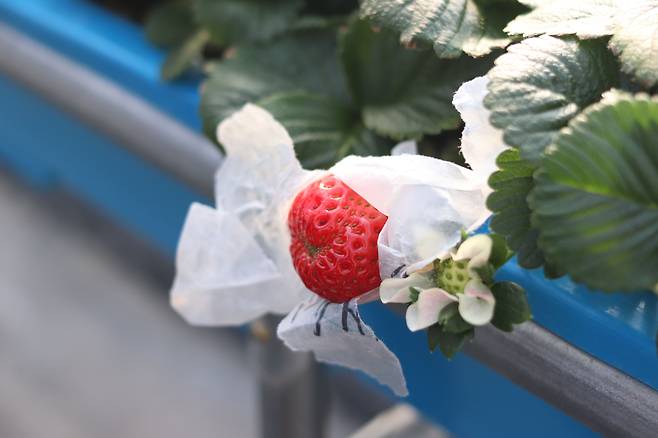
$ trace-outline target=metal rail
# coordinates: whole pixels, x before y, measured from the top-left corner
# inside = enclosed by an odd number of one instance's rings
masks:
[[[618,437],[658,437],[658,392],[573,346],[534,322],[528,322],[519,326],[509,335],[489,326],[478,329],[475,341],[465,349],[468,354],[573,417],[605,436]]]
[[[220,161],[220,155],[208,141],[123,89],[5,26],[0,24],[0,72],[9,76],[117,141],[124,147],[140,155],[203,194],[212,196],[213,174]],[[646,437],[658,435],[658,392],[631,377],[585,353],[533,322],[521,325],[511,334],[504,334],[490,327],[479,329],[477,338],[467,349],[467,353],[605,436]]]
[[[106,135],[121,145],[171,174],[185,184],[211,199],[213,198],[213,180],[215,172],[221,161],[221,154],[211,142],[109,80],[69,60],[39,43],[0,23],[0,74],[5,74]]]
[[[301,438],[314,437],[321,438],[325,435],[329,403],[327,379],[323,368],[319,366],[311,353],[293,353],[280,341],[276,338],[276,330],[281,318],[273,316],[266,316],[251,324],[252,335],[249,343],[250,361],[257,369],[258,382],[260,394],[260,428],[262,437],[271,438]]]

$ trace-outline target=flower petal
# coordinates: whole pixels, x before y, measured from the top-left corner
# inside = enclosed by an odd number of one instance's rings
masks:
[[[409,287],[415,287],[421,289],[431,288],[433,284],[431,280],[428,276],[416,273],[414,273],[405,278],[390,278],[383,281],[380,286],[380,298],[383,303],[406,303],[411,302],[410,292]]]
[[[444,307],[453,302],[457,301],[457,297],[448,293],[441,289],[437,288],[423,290],[419,296],[418,301],[409,306],[406,313],[406,320],[408,327],[411,331],[416,331],[424,329],[430,326],[438,321],[439,313]]]
[[[484,325],[490,322],[493,316],[495,305],[495,299],[489,288],[481,282],[477,280],[471,280],[465,285],[464,293],[459,295],[459,313],[465,321],[475,326],[479,326]]]
[[[493,241],[490,236],[484,234],[480,234],[468,238],[460,245],[452,259],[457,261],[464,260],[470,260],[467,267],[471,270],[485,265],[488,263],[491,253],[493,245]]]

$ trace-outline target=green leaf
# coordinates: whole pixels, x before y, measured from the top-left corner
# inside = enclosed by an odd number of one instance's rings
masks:
[[[427,329],[427,335],[428,347],[430,352],[434,352],[437,347],[438,347],[440,334],[442,330],[438,324],[434,324]]]
[[[591,287],[608,291],[621,290],[653,289],[658,283],[658,150],[655,143],[658,136],[658,99],[639,95],[634,97],[611,92],[602,102],[588,109],[572,121],[567,129],[563,130],[542,162],[541,170],[535,175],[536,186],[530,198],[534,222],[540,230],[540,245],[550,258],[556,260],[574,279]]]
[[[518,0],[520,4],[521,3],[533,9],[541,6],[545,4],[550,3],[555,0]]]
[[[511,250],[516,253],[518,265],[526,269],[533,269],[543,266],[546,277],[551,278],[559,278],[565,274],[555,263],[546,260],[544,255],[537,242],[539,231],[531,224],[531,210],[528,204],[528,196],[534,186],[533,174],[537,167],[521,158],[518,149],[509,149],[502,152],[497,159],[497,164],[500,170],[493,173],[489,180],[490,187],[494,190],[487,199],[487,206],[493,213],[489,228],[496,233],[490,236],[498,238],[504,236],[505,241]],[[494,251],[496,247],[496,239],[494,239]],[[503,264],[493,264],[498,268]]]
[[[306,0],[306,6],[303,13],[317,14],[325,16],[330,15],[346,15],[358,8],[358,0]]]
[[[552,279],[556,279],[566,275],[565,270],[556,263],[547,261],[545,261],[544,266],[544,274],[547,278]]]
[[[338,16],[303,15],[298,19],[289,27],[288,31],[293,32],[306,30],[323,29],[333,28],[335,30],[346,23],[347,19],[346,17]]]
[[[488,59],[476,60],[466,57],[453,60],[440,60],[422,51],[404,49],[397,43],[397,38],[391,31],[383,30],[375,33],[367,22],[353,20],[348,29],[340,38],[341,56],[350,88],[357,105],[361,108],[365,125],[380,134],[398,139],[418,138],[425,134],[438,133],[445,129],[452,129],[459,126],[460,118],[452,103],[452,97],[462,83],[487,71],[491,64]]]
[[[509,332],[513,330],[513,325],[522,323],[531,319],[531,314],[525,291],[522,287],[515,283],[511,282],[499,282],[494,284],[491,290],[496,300],[496,304],[493,317],[491,323],[500,330]]]
[[[448,305],[441,310],[439,314],[438,323],[441,327],[443,331],[450,333],[457,334],[473,329],[473,326],[464,320],[459,313],[458,303],[455,302]]]
[[[165,48],[171,48],[181,44],[195,33],[198,29],[192,9],[188,2],[180,1],[174,1],[155,7],[149,14],[146,19],[145,26],[145,32],[148,39],[156,45]]]
[[[632,74],[646,85],[652,86],[658,83],[658,0],[646,0],[637,4],[621,9],[616,17],[617,26],[613,37],[610,42],[611,49],[619,55],[624,71]]]
[[[433,352],[438,346],[444,355],[444,356],[450,359],[458,352],[462,349],[467,342],[473,339],[475,332],[474,328],[458,333],[450,333],[443,330],[441,326],[437,324],[429,327],[427,331],[428,347]]]
[[[180,76],[196,64],[201,64],[202,58],[202,53],[205,46],[208,41],[209,35],[205,30],[201,30],[188,38],[181,46],[176,48],[170,52],[162,67],[161,74],[162,78],[166,80],[172,80]]]
[[[452,318],[459,313],[458,307],[458,303],[455,302],[448,305],[441,309],[438,316],[438,324],[442,326]]]
[[[479,277],[481,281],[485,284],[490,284],[493,282],[496,269],[494,267],[492,263],[488,263],[483,266],[480,266],[473,269]]]
[[[361,5],[361,15],[379,25],[394,30],[401,35],[401,40],[404,45],[431,45],[440,57],[458,57],[462,51],[473,56],[480,56],[490,53],[492,49],[505,47],[510,41],[502,30],[505,24],[519,13],[524,11],[523,7],[516,3],[506,4],[503,8],[499,5],[481,5],[473,0],[411,0],[402,2],[395,0],[362,0]]]
[[[294,142],[298,157],[306,168],[326,168],[347,155],[384,155],[390,152],[392,144],[369,131],[364,127],[354,109],[330,97],[306,92],[291,92],[271,96],[256,102],[272,113],[288,130]]]
[[[638,0],[631,2],[622,2],[618,0],[558,0],[544,2],[528,14],[520,16],[508,24],[505,30],[511,34],[520,34],[527,37],[541,34],[556,35],[575,35],[581,38],[594,38],[613,35],[609,46],[620,57],[624,71],[633,74],[648,87],[658,82],[658,7],[658,0]]]
[[[539,268],[545,261],[542,252],[537,245],[538,231],[531,226],[531,211],[527,202],[527,197],[534,185],[533,176],[536,167],[525,160],[521,159],[519,151],[515,149],[507,149],[500,154],[497,159],[497,164],[500,170],[495,172],[490,176],[489,185],[494,190],[487,199],[487,206],[493,214],[489,227],[495,232],[505,237],[507,244],[513,250],[517,252],[519,265],[527,269]]]
[[[491,254],[489,260],[490,262],[496,270],[506,263],[513,255],[513,253],[508,246],[505,237],[499,234],[493,233],[488,236],[493,240],[492,249]]]
[[[349,105],[349,99],[342,72],[338,63],[335,32],[330,30],[307,30],[275,39],[272,43],[263,45],[259,44],[243,46],[237,49],[234,55],[216,64],[211,68],[209,76],[202,89],[201,112],[205,131],[210,138],[214,138],[216,128],[218,123],[248,102],[260,102],[279,94],[300,91],[326,96],[342,104]]]
[[[606,48],[604,42],[596,40],[590,41],[564,40],[548,36],[543,36],[526,40],[509,48],[507,53],[496,60],[496,65],[489,73],[490,83],[485,105],[491,112],[490,121],[494,126],[504,130],[504,140],[509,145],[520,149],[522,158],[534,161],[539,159],[547,146],[553,142],[562,127],[583,108],[599,100],[602,93],[618,83],[618,71],[616,59]]]
[[[422,290],[416,287],[410,286],[409,289],[409,295],[411,302],[412,303],[416,303],[418,300],[419,296]]]
[[[214,42],[225,46],[252,41],[264,41],[287,30],[296,19],[303,5],[303,0],[195,0],[194,6],[198,20],[210,33]]]
[[[527,14],[517,17],[506,26],[505,31],[511,34],[522,35],[526,37],[544,34],[553,35],[576,35],[580,38],[595,38],[612,34],[614,27],[614,18],[619,8],[619,0],[556,0],[543,2],[534,10]]]
[[[433,327],[439,327],[437,326],[433,326],[429,328],[432,332],[432,344],[439,347],[441,351],[446,358],[451,359],[464,347],[466,343],[474,338],[475,332],[474,328],[460,333],[450,333],[445,331],[440,328],[432,330]],[[429,338],[429,330],[428,332],[428,340]]]

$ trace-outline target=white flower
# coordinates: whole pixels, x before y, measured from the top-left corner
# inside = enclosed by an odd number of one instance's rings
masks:
[[[476,276],[476,274],[474,270],[480,267],[486,266],[490,257],[493,245],[493,241],[488,235],[480,234],[471,237],[464,241],[458,248],[456,253],[452,256],[453,260],[458,261],[468,260],[468,264],[467,264],[469,272]]]
[[[464,293],[459,295],[459,313],[465,321],[475,326],[480,326],[489,323],[492,319],[495,306],[495,299],[490,289],[478,279],[471,279],[464,288]]]
[[[459,313],[464,320],[475,327],[489,323],[493,316],[495,300],[488,286],[484,284],[477,271],[488,264],[493,244],[492,239],[486,235],[476,235],[465,240],[457,249],[455,253],[445,258],[439,265],[435,274],[443,281],[450,281],[450,287],[442,288],[436,286],[432,278],[433,272],[415,272],[404,278],[393,278],[384,280],[380,287],[380,297],[383,303],[411,303],[407,309],[406,320],[408,328],[412,331],[422,330],[438,322],[440,312],[448,305],[454,302],[458,302]],[[465,270],[459,267],[466,261]],[[462,278],[452,278],[459,275]]]
[[[433,283],[429,276],[418,273],[414,273],[404,278],[393,278],[384,280],[380,286],[380,298],[383,303],[407,303],[412,301],[411,293],[410,289],[413,287],[421,290],[433,287]]]
[[[429,289],[421,290],[416,301],[408,307],[406,315],[406,320],[408,327],[411,331],[418,331],[424,329],[437,322],[439,314],[445,307],[453,302],[457,301],[456,297],[439,288],[431,288]]]

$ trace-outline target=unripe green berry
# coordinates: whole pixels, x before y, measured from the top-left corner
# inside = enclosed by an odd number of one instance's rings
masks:
[[[448,259],[441,261],[438,260],[434,262],[434,279],[436,286],[450,293],[455,294],[463,293],[466,285],[471,278],[467,268],[467,261],[455,261],[452,259]]]

